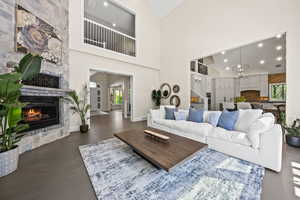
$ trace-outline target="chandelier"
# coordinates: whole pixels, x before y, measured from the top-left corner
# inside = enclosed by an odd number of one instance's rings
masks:
[[[250,68],[250,65],[246,64],[243,64],[242,59],[242,48],[239,49],[240,55],[239,64],[235,65],[236,66],[231,67],[232,71],[234,71],[238,76],[240,78],[244,76],[246,71]]]

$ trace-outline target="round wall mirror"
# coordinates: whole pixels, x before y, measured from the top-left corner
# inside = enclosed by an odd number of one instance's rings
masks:
[[[180,90],[180,89],[179,85],[174,85],[173,87],[173,91],[174,93],[178,93]]]
[[[170,102],[171,105],[176,105],[174,106],[179,107],[181,103],[180,99],[177,95],[173,95],[172,97],[171,95]]]
[[[162,98],[167,99],[171,94],[171,86],[167,83],[165,83],[161,85],[160,89],[162,93]]]

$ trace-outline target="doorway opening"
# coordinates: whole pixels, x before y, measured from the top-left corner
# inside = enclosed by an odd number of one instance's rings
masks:
[[[102,124],[98,121],[105,121],[108,123],[113,122],[122,123],[124,120],[127,121],[132,119],[132,83],[133,77],[129,75],[122,74],[96,70],[90,70],[90,99],[91,109],[90,113],[91,117],[91,127],[93,127],[93,123]]]

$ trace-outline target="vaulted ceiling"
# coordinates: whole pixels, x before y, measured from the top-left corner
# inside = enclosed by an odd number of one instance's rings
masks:
[[[232,49],[217,53],[213,55],[204,58],[204,62],[208,67],[212,67],[221,72],[228,74],[236,74],[235,70],[239,64],[246,65],[245,74],[249,74],[266,73],[270,74],[279,73],[284,73],[286,70],[286,62],[285,58],[286,54],[286,35],[282,34],[275,37],[270,38],[260,41],[249,44],[241,47]]]
[[[162,17],[167,16],[170,12],[184,1],[185,0],[149,0],[152,7],[154,11],[154,13],[160,17]]]

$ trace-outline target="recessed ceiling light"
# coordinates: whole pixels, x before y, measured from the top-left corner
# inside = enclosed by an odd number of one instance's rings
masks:
[[[277,61],[281,61],[283,58],[280,56],[276,58]]]
[[[260,64],[265,64],[265,62],[266,61],[262,60],[261,59]]]
[[[230,70],[230,67],[226,67],[225,70],[228,70],[226,71]]]
[[[105,0],[103,4],[106,8],[108,6],[108,2],[106,1]]]
[[[282,50],[282,46],[280,45],[276,47],[276,50],[279,50],[277,51]]]
[[[228,61],[228,59],[224,59],[224,62],[227,63]]]
[[[277,34],[276,37],[278,39],[280,39],[282,36],[282,34]]]
[[[258,47],[262,48],[260,47],[263,47],[263,43],[260,43],[259,42]]]
[[[226,53],[226,51],[222,51],[221,54],[225,55]]]
[[[116,27],[116,24],[114,23],[111,25],[114,27]]]
[[[242,66],[243,65],[239,64],[238,63],[237,68],[241,68]]]

